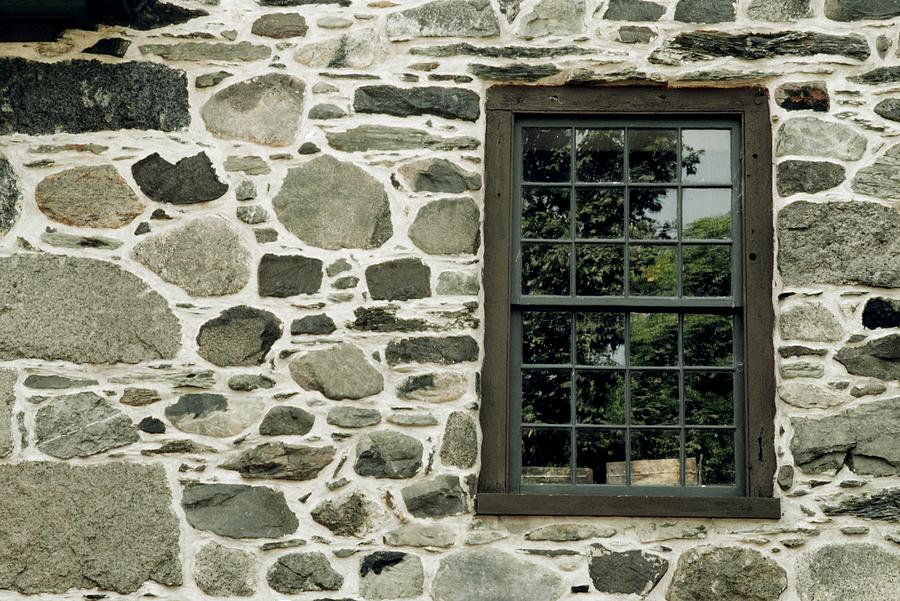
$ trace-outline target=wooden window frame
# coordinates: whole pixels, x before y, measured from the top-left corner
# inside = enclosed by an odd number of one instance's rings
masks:
[[[488,89],[486,102],[484,291],[485,295],[485,354],[481,388],[482,464],[476,499],[476,513],[486,515],[535,515],[740,518],[781,518],[780,499],[773,497],[775,468],[775,408],[774,313],[772,295],[774,254],[772,171],[772,137],[768,97],[764,88],[700,89],[675,89],[644,87],[544,87],[498,86]],[[741,231],[744,303],[745,495],[724,497],[694,496],[645,496],[636,490],[634,495],[544,494],[512,492],[509,477],[510,264],[512,254],[514,130],[516,118],[554,115],[574,117],[604,116],[653,117],[726,116],[740,119],[743,218]]]

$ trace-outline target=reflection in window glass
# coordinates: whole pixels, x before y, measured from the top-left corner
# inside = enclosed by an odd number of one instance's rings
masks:
[[[722,486],[734,486],[736,473],[735,458],[735,446],[734,433],[730,431],[688,430],[686,434],[686,462],[691,461],[696,462],[699,472],[699,478],[692,482],[686,478],[685,485]]]
[[[540,428],[522,428],[522,470],[521,479],[523,485],[548,484],[571,484],[570,443],[570,430],[563,428],[558,429]]]
[[[623,237],[624,211],[624,188],[577,188],[577,209],[576,236],[580,239],[619,239]]]
[[[733,362],[733,332],[732,319],[730,315],[715,314],[698,314],[688,313],[683,316],[683,334],[684,364],[698,366],[730,366]]]
[[[697,129],[683,129],[682,134],[682,178],[687,183],[723,183],[727,184],[731,182],[731,130]]]
[[[522,248],[522,294],[530,295],[568,296],[570,292],[569,266],[570,260],[570,246],[566,244],[555,244],[523,243]]]
[[[673,366],[678,364],[678,315],[674,313],[630,313],[630,366]]]
[[[629,287],[629,295],[634,296],[663,296],[674,297],[677,293],[676,247],[669,245],[629,245],[630,264],[628,277]]]
[[[692,425],[734,425],[734,380],[733,373],[729,371],[701,372],[688,371],[685,375],[685,423]]]
[[[672,430],[631,429],[631,484],[637,486],[644,485],[651,486],[679,486],[681,482],[680,477],[680,436],[678,431]]]
[[[570,128],[524,128],[523,133],[523,179],[527,182],[564,182],[570,180],[571,132]]]
[[[674,182],[677,178],[677,130],[671,129],[630,129],[629,134],[629,169],[631,182]]]
[[[540,187],[523,187],[522,194],[522,238],[540,238],[563,239],[569,238],[570,188]]]
[[[529,369],[522,372],[522,423],[531,423],[562,424],[570,422],[570,396],[571,384],[570,371],[566,369]]]
[[[567,312],[543,311],[529,311],[522,314],[522,334],[523,338],[522,351],[522,359],[524,364],[566,364],[570,362],[571,314]]]
[[[731,235],[732,220],[731,211],[732,193],[730,188],[685,188],[682,193],[682,206],[683,238],[693,240],[718,239],[729,239]]]
[[[680,410],[679,395],[679,372],[672,370],[665,371],[638,370],[630,372],[631,423],[645,425],[670,425],[678,423]]]
[[[578,180],[584,182],[612,182],[623,181],[624,167],[624,131],[620,129],[576,129],[576,171]]]
[[[683,295],[697,297],[731,297],[731,247],[727,245],[697,245],[685,245],[682,250],[683,268]]]
[[[629,234],[634,239],[654,239],[673,240],[678,237],[678,200],[677,189],[672,188],[656,189],[636,189],[632,188],[629,195]]]
[[[576,374],[576,421],[581,424],[604,425],[625,425],[624,404],[624,379],[623,372],[611,370],[579,370]]]
[[[579,429],[577,436],[577,469],[576,484],[625,484],[625,432],[620,430]]]
[[[589,365],[612,366],[625,364],[625,313],[611,313],[589,312],[576,314],[576,338],[577,362],[581,365]]]
[[[624,296],[624,245],[584,244],[576,244],[576,294],[582,296]]]

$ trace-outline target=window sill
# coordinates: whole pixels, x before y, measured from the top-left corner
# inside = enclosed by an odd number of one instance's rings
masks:
[[[516,515],[662,517],[730,518],[747,519],[779,519],[781,515],[780,499],[756,497],[687,497],[683,496],[657,497],[530,494],[479,493],[476,498],[476,513],[482,515]]]

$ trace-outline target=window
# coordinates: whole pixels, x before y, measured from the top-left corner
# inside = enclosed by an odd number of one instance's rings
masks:
[[[774,461],[774,367],[772,345],[772,264],[771,143],[767,99],[758,89],[715,90],[492,88],[488,97],[486,232],[486,348],[482,416],[485,435],[477,509],[483,513],[779,517],[779,504],[772,496]]]

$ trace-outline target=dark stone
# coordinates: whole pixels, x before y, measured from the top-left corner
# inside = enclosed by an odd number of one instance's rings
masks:
[[[880,67],[866,72],[860,75],[847,77],[848,81],[855,83],[874,85],[889,83],[894,83],[900,81],[900,66],[892,66],[888,67]]]
[[[306,20],[302,15],[295,13],[270,13],[261,16],[254,21],[251,28],[251,34],[277,39],[283,39],[304,36],[308,30],[308,26]]]
[[[779,106],[787,110],[810,110],[818,112],[828,112],[830,108],[830,99],[827,88],[824,82],[793,82],[780,85],[775,92],[775,99]]]
[[[256,487],[247,485],[190,483],[183,489],[182,504],[188,523],[195,529],[213,532],[222,536],[234,538],[276,538],[295,532],[300,523],[287,506],[283,493],[266,487]]]
[[[561,69],[553,65],[532,65],[520,63],[514,63],[509,65],[497,66],[499,65],[470,64],[467,71],[484,80],[511,82],[533,82],[559,74]]]
[[[406,553],[390,551],[378,551],[364,557],[360,567],[360,576],[365,576],[371,572],[379,575],[384,570],[400,563],[406,557]]]
[[[338,536],[362,536],[367,528],[370,517],[370,504],[366,497],[360,492],[355,492],[339,500],[327,500],[322,502],[310,512],[312,519],[319,524],[327,528],[334,534]]]
[[[0,58],[0,105],[6,107],[0,126],[0,134],[21,133],[33,135],[135,129],[173,131],[189,126],[190,121],[186,76],[184,72],[151,62],[104,63],[96,60],[77,60],[48,63],[15,58]],[[104,102],[95,102],[96,98],[103,98]]]
[[[900,488],[890,488],[871,493],[838,497],[835,503],[823,505],[823,512],[830,516],[852,516],[867,519],[881,520],[887,522],[900,523]]]
[[[144,417],[137,425],[138,429],[144,432],[152,434],[162,434],[166,432],[166,426],[162,421],[154,417]]]
[[[900,3],[896,0],[826,0],[825,7],[825,16],[832,20],[844,22],[864,20],[884,20],[900,16]]]
[[[229,408],[227,400],[222,394],[208,393],[189,393],[181,396],[175,404],[167,406],[165,410],[166,417],[171,420],[177,420],[182,417],[197,418],[212,412],[221,411],[225,411]]]
[[[380,478],[403,479],[415,476],[422,464],[423,446],[419,440],[410,436],[391,430],[385,430],[368,433],[360,437],[356,450],[355,472],[361,476]]]
[[[735,21],[735,11],[734,0],[680,0],[675,8],[674,19],[679,22],[698,23],[710,23],[731,22]]]
[[[265,297],[278,297],[283,298],[303,294],[313,294],[321,288],[323,263],[320,259],[310,258],[299,255],[284,255],[264,254],[260,262],[258,272],[258,279],[259,295]]]
[[[621,26],[618,31],[617,41],[628,44],[649,44],[658,34],[648,27],[640,26]]]
[[[900,380],[900,334],[892,334],[870,341],[859,347],[846,346],[840,349],[835,356],[835,360],[844,365],[848,372],[855,375],[867,376],[885,380]]]
[[[216,86],[227,78],[232,76],[231,72],[223,71],[216,71],[197,76],[195,80],[195,87],[199,89],[207,88]]]
[[[828,349],[820,349],[807,347],[800,345],[789,345],[778,348],[779,355],[783,358],[787,358],[803,356],[824,356],[828,354]]]
[[[19,186],[19,180],[10,163],[4,156],[0,155],[0,237],[10,230],[15,222],[18,216],[20,208],[19,207],[22,196]]]
[[[158,153],[154,153],[132,165],[132,174],[141,191],[154,201],[175,204],[190,204],[214,200],[224,195],[228,189],[228,185],[220,181],[207,154],[202,151],[195,155],[183,158],[173,165]]]
[[[466,496],[458,477],[453,475],[443,475],[429,480],[420,481],[405,487],[401,491],[407,510],[413,517],[428,518],[439,518],[467,512],[468,506]]]
[[[309,155],[318,153],[320,150],[316,144],[312,142],[303,142],[298,149],[298,154],[303,155]]]
[[[220,465],[224,469],[238,471],[244,479],[280,479],[302,481],[315,479],[323,469],[333,461],[335,453],[335,447],[320,447],[287,445],[281,442],[268,442],[245,451]]]
[[[471,90],[461,88],[433,87],[400,88],[384,85],[377,86],[365,86],[357,89],[354,98],[354,109],[359,113],[370,113],[385,114],[402,117],[420,115],[433,115],[450,119],[474,121],[480,117],[480,96]]]
[[[417,318],[404,319],[396,316],[398,308],[393,306],[385,307],[359,307],[354,310],[355,320],[348,326],[356,330],[378,332],[406,332],[421,331],[430,329],[430,323],[423,319]]]
[[[140,222],[136,228],[134,232],[135,235],[143,235],[149,233],[151,230],[149,222]]]
[[[295,320],[291,323],[290,330],[291,335],[300,335],[304,334],[319,335],[327,335],[332,333],[336,330],[336,326],[333,320],[327,314],[317,314],[303,317]]]
[[[862,322],[864,327],[868,329],[887,328],[893,328],[900,327],[900,300],[879,297],[868,299],[864,307],[862,315]]]
[[[93,386],[98,384],[97,380],[80,379],[54,375],[42,376],[44,375],[31,374],[26,377],[24,384],[26,387],[34,389],[55,390]]]
[[[610,0],[608,7],[603,16],[604,19],[615,21],[656,21],[665,13],[665,7],[655,3],[643,0]]]
[[[373,300],[407,300],[427,297],[431,296],[430,283],[431,269],[418,258],[402,258],[370,266],[365,271],[365,277],[370,295]]]
[[[259,434],[266,436],[282,436],[305,435],[309,433],[315,423],[315,416],[301,408],[290,406],[278,406],[270,409],[263,419],[259,427]]]
[[[659,582],[668,570],[669,564],[667,560],[659,556],[639,550],[631,550],[619,552],[612,551],[600,545],[595,545],[589,565],[589,575],[596,589],[602,593],[647,595]]]
[[[870,57],[870,49],[867,41],[863,36],[856,34],[841,36],[811,32],[791,32],[734,34],[710,31],[682,32],[650,56],[650,63],[673,64],[728,57],[755,60],[785,56],[796,56],[807,57],[819,55],[834,55],[862,61]]]
[[[340,589],[345,579],[334,570],[323,553],[318,552],[292,553],[280,557],[267,572],[267,582],[272,589],[283,594],[293,594],[309,591],[335,591]]]
[[[274,343],[282,335],[282,323],[272,312],[241,305],[224,310],[218,317],[208,321],[202,325],[197,335],[198,353],[207,360],[219,366],[251,366],[261,364]]]
[[[121,58],[125,55],[132,41],[122,38],[114,37],[112,38],[104,38],[99,40],[94,44],[82,51],[83,53],[90,54],[106,55]]]
[[[900,121],[900,99],[896,98],[890,98],[880,101],[874,108],[875,113],[886,119],[894,121]]]
[[[843,182],[845,178],[845,169],[842,165],[829,162],[794,160],[785,160],[777,164],[777,178],[776,178],[778,193],[783,196],[799,193],[813,194],[833,188]]]
[[[177,5],[166,3],[161,3],[156,0],[149,0],[138,4],[130,4],[128,13],[113,11],[100,11],[96,22],[111,25],[118,25],[140,30],[145,30],[172,25],[180,24],[197,17],[209,15],[205,10],[189,9]]]
[[[359,283],[359,278],[355,276],[346,276],[339,278],[332,283],[332,288],[339,290],[344,290],[356,288]]]
[[[783,465],[779,467],[776,478],[777,483],[782,490],[789,490],[793,484],[795,471],[793,465]]]
[[[494,58],[519,59],[552,58],[560,56],[594,54],[594,50],[587,48],[575,46],[543,47],[513,46],[484,46],[476,45],[467,42],[410,48],[409,53],[413,55],[421,55],[435,57],[448,57],[460,55]]]
[[[389,342],[385,355],[389,365],[396,365],[404,363],[427,363],[450,364],[475,361],[479,358],[479,350],[477,342],[471,336],[461,335],[462,336],[408,338]]]

